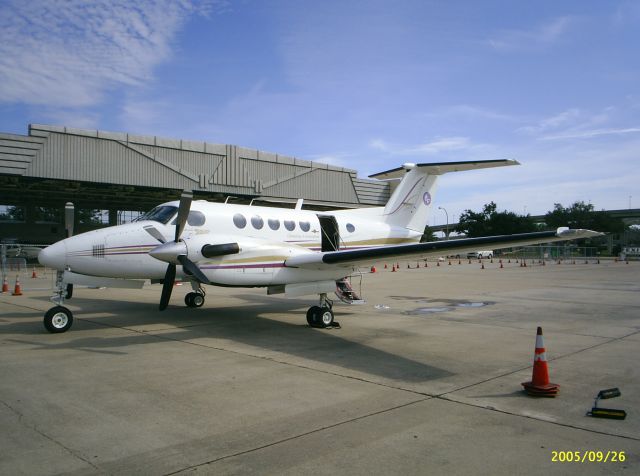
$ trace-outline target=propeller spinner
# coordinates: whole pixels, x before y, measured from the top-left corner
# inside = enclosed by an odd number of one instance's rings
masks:
[[[191,275],[199,282],[205,284],[209,283],[208,279],[195,263],[188,259],[186,244],[180,239],[187,221],[193,196],[193,192],[184,190],[180,198],[176,224],[175,237],[173,241],[165,241],[164,237],[157,229],[150,225],[144,227],[145,231],[161,243],[148,253],[155,258],[168,263],[167,269],[165,274],[159,307],[161,311],[167,308],[170,299],[176,274],[176,265],[181,264],[186,272]]]

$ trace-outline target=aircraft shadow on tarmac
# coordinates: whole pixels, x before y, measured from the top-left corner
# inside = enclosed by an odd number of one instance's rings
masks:
[[[368,374],[391,380],[418,383],[453,376],[452,372],[341,337],[339,329],[310,329],[304,317],[304,310],[309,304],[309,300],[276,299],[252,294],[235,295],[246,302],[236,306],[216,307],[212,298],[203,308],[195,309],[172,305],[164,312],[154,313],[155,305],[147,302],[126,302],[107,299],[74,297],[73,302],[82,310],[75,313],[77,321],[67,333],[33,341],[14,338],[13,342],[32,345],[39,349],[71,349],[115,355],[127,355],[123,348],[134,345],[188,341],[220,350],[231,350],[225,340],[257,348],[305,359],[312,362],[298,364],[314,368],[313,362],[341,367],[359,373]],[[2,325],[3,333],[36,335],[46,333],[40,322],[28,321]],[[102,337],[82,337],[84,330],[95,325],[127,330],[127,335],[106,335]],[[252,354],[251,349],[243,348],[232,351],[279,360],[277,356],[258,351]],[[293,323],[264,316],[272,313],[285,314],[291,311]],[[377,330],[371,332],[371,337],[388,337],[382,332],[390,332],[400,338],[404,336],[402,332]],[[336,319],[349,318],[348,307],[341,306]],[[105,312],[105,317],[86,317],[82,315]],[[25,313],[23,317],[41,317],[40,313]],[[140,332],[139,326],[154,326]],[[281,360],[288,361],[285,355]]]

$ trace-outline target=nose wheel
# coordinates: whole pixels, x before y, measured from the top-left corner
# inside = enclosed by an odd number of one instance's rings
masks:
[[[46,329],[51,333],[62,333],[67,331],[73,325],[73,316],[70,310],[63,306],[56,306],[46,311],[43,322]]]
[[[54,296],[50,299],[58,305],[51,308],[45,313],[43,321],[44,326],[49,333],[63,333],[70,329],[73,323],[73,315],[71,311],[62,305],[65,299],[70,299],[73,293],[73,283],[66,284],[63,279],[64,275],[63,271],[58,271],[56,279],[56,290]]]

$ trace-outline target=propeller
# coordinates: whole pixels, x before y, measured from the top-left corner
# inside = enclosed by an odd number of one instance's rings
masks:
[[[165,274],[159,307],[161,311],[167,308],[171,295],[176,274],[176,265],[181,264],[187,274],[192,276],[201,283],[206,284],[210,283],[208,279],[195,263],[188,259],[186,244],[180,239],[187,221],[193,196],[193,192],[184,190],[180,198],[176,223],[175,237],[173,241],[167,241],[161,233],[156,228],[151,225],[143,226],[144,230],[161,243],[160,245],[150,251],[149,254],[155,258],[168,263],[167,269]]]

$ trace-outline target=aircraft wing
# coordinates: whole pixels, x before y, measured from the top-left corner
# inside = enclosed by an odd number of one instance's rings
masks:
[[[372,262],[377,260],[402,258],[421,259],[456,254],[460,254],[485,249],[491,250],[586,238],[604,235],[601,233],[584,229],[559,228],[555,231],[548,231],[474,238],[457,239],[422,243],[367,248],[363,249],[327,252],[305,254],[292,257],[285,261],[285,266],[312,269],[326,269],[332,267],[370,266]]]

